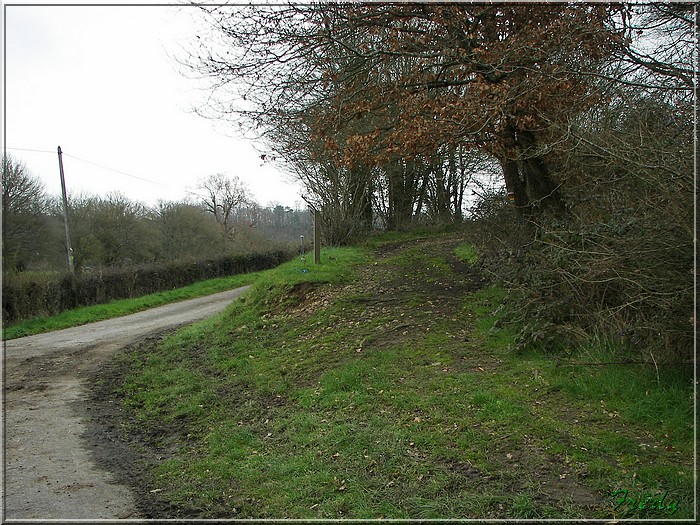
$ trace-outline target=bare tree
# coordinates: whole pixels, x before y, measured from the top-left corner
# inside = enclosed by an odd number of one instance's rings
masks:
[[[46,240],[46,226],[45,215],[47,204],[47,199],[43,185],[40,181],[31,175],[24,164],[9,155],[4,155],[2,161],[2,186],[3,190],[2,205],[2,246],[3,269],[23,268],[31,259],[35,258],[42,245]]]
[[[122,194],[115,192],[102,197],[89,195],[77,195],[72,197],[69,215],[73,229],[73,243],[75,248],[76,266],[110,265],[119,265],[153,260],[156,254],[157,234],[150,211],[141,203],[131,200]]]
[[[190,257],[214,256],[224,251],[219,226],[205,210],[191,202],[161,202],[157,205],[155,221],[160,235],[159,250],[159,257],[168,260]]]
[[[624,27],[630,36],[631,45],[621,50],[620,59],[626,67],[625,71],[630,83],[636,83],[638,87],[661,89],[666,91],[692,93],[695,84],[694,77],[697,71],[696,57],[698,52],[696,39],[699,20],[698,8],[695,3],[668,2],[643,4],[635,6],[628,17],[624,19]]]
[[[201,179],[196,186],[195,192],[205,210],[212,214],[221,229],[222,239],[226,247],[233,238],[236,223],[235,218],[237,208],[242,206],[248,202],[248,190],[237,176],[228,177],[221,173],[217,173]]]

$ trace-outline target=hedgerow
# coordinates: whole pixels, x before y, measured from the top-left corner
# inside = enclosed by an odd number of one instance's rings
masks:
[[[11,275],[4,276],[2,294],[2,314],[4,323],[11,323],[41,315],[53,315],[72,308],[106,303],[116,299],[131,298],[181,287],[203,280],[263,270],[274,267],[292,258],[295,253],[286,249],[266,252],[226,256],[197,260],[182,260],[161,264],[144,264],[121,267],[110,267],[95,269],[84,269],[78,272],[73,280],[68,274],[43,275],[36,278],[21,278]]]

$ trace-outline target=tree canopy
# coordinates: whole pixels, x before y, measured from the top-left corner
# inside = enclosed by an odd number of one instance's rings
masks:
[[[618,5],[552,4],[342,4],[298,5],[263,7],[202,7],[217,40],[203,40],[187,60],[191,69],[212,80],[214,99],[202,110],[215,117],[231,118],[266,137],[275,153],[300,170],[314,162],[336,170],[379,169],[384,172],[404,171],[403,185],[419,193],[422,186],[415,166],[432,165],[447,151],[471,150],[497,159],[516,205],[522,208],[548,204],[559,206],[556,182],[545,157],[571,119],[596,104],[603,95],[595,79],[609,59],[627,47],[626,8]]]

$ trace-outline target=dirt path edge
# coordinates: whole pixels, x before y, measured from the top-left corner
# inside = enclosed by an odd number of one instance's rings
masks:
[[[3,521],[42,520],[108,520],[140,519],[144,517],[137,505],[137,500],[121,465],[129,465],[135,459],[112,432],[113,427],[99,428],[98,420],[91,415],[90,390],[94,385],[95,375],[111,357],[131,345],[215,314],[221,311],[249,288],[242,288],[169,305],[111,320],[5,342],[3,365]],[[105,462],[106,456],[113,456],[111,461]]]

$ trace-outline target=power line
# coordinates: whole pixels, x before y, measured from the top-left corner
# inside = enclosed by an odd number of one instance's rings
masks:
[[[21,148],[7,147],[3,149],[5,149],[9,150],[26,151],[31,152],[48,153],[54,155],[57,153],[55,151],[41,150],[37,149]]]
[[[63,151],[63,155],[70,157],[74,159],[94,166],[139,180],[161,186],[165,186],[164,184],[145,178],[141,177],[96,163],[70,154]],[[51,151],[38,149],[24,148],[7,147],[3,149],[10,150],[44,153],[55,155],[56,151]]]
[[[112,168],[88,160],[82,159],[64,151],[63,153],[66,157],[70,157],[81,162],[85,162],[87,164],[91,164],[100,168],[124,175],[131,178],[140,180],[161,186],[165,186],[165,184],[141,177]],[[56,151],[50,151],[43,149],[21,148],[10,148],[8,147],[4,149],[9,149],[17,151],[32,151],[36,153],[50,153],[51,155],[55,155]]]
[[[165,186],[164,184],[151,180],[121,171],[90,161],[83,159],[67,153],[63,151],[63,155],[67,156],[82,162],[89,164],[117,173],[136,179],[153,184],[161,186]]]

